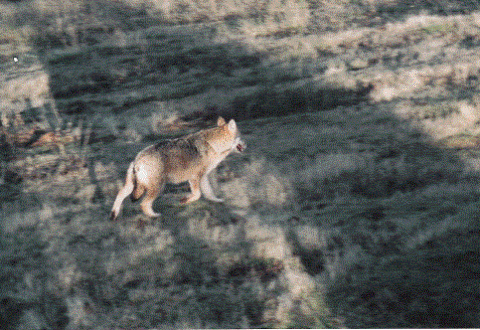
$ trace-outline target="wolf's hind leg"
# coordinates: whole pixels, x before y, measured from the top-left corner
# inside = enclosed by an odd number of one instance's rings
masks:
[[[130,195],[132,203],[133,202],[135,202],[142,197],[145,192],[145,187],[141,184],[137,182],[137,183],[131,195]]]
[[[161,182],[161,184],[146,188],[146,195],[142,201],[141,204],[142,211],[147,215],[151,217],[159,217],[161,214],[153,211],[152,206],[153,203],[163,189],[164,185],[164,182]]]
[[[224,202],[224,200],[217,197],[215,195],[208,179],[207,175],[204,175],[201,180],[200,183],[201,192],[202,192],[206,199],[207,199],[214,202]]]

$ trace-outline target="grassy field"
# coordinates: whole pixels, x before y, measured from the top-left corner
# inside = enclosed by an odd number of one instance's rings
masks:
[[[5,329],[168,329],[173,328],[479,327],[479,221],[480,121],[479,2],[375,0],[155,1],[24,0],[0,3],[0,328]],[[126,201],[117,223],[107,218],[130,161],[142,148],[162,139],[176,137],[213,125],[218,115],[236,119],[249,149],[243,154],[230,156],[210,178],[216,193],[227,201],[221,205],[204,200],[182,207],[177,201],[189,191],[186,185],[169,186],[153,207],[163,214],[157,220],[145,217],[137,204]]]

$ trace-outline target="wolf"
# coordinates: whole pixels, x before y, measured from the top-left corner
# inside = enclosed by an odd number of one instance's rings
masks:
[[[223,117],[218,117],[217,126],[207,129],[176,139],[161,141],[142,150],[130,164],[128,168],[124,185],[117,194],[110,216],[111,220],[115,220],[118,216],[124,199],[130,195],[133,202],[144,196],[141,206],[143,213],[151,217],[157,217],[162,214],[153,211],[152,204],[162,191],[166,183],[179,184],[188,180],[191,192],[188,196],[181,199],[180,203],[190,203],[200,199],[202,192],[206,199],[216,202],[223,202],[223,200],[216,197],[208,180],[207,176],[214,169],[232,152],[243,152],[247,146],[242,140],[236,123],[233,118],[227,123]]]

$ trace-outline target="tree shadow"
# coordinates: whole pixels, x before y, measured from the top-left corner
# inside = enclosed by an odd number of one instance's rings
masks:
[[[313,177],[320,188],[298,189],[302,206],[298,219],[312,212],[315,220],[308,224],[325,232],[327,244],[311,249],[293,234],[289,239],[307,271],[314,278],[333,276],[327,291],[328,303],[335,312],[346,317],[347,326],[468,326],[478,325],[478,311],[476,290],[477,226],[470,221],[478,214],[473,210],[479,195],[474,188],[465,193],[454,189],[455,184],[465,187],[479,179],[476,173],[464,175],[466,166],[457,153],[434,146],[424,133],[414,128],[404,136],[405,122],[393,116],[367,122],[369,127],[362,129],[361,116],[344,122],[331,120],[332,135],[315,143],[326,144],[325,148],[297,150],[308,161],[319,156],[344,152],[333,140],[335,128],[353,137],[354,126],[359,125],[355,142],[359,149],[350,153],[372,149],[371,164],[349,170],[346,162],[333,164],[347,169],[339,175]],[[168,102],[174,103],[166,112],[191,104],[194,110],[184,109],[178,121],[190,122],[193,110],[203,119],[223,115],[261,126],[259,119],[271,120],[302,113],[312,120],[311,131],[329,128],[326,118],[307,116],[325,110],[360,112],[367,107],[372,86],[356,86],[349,89],[326,85],[320,88],[311,81],[295,86],[294,81],[313,77],[286,74],[281,67],[262,67],[262,60],[268,56],[268,51],[255,51],[250,45],[232,41],[214,41],[215,24],[149,27],[154,21],[145,13],[125,6],[118,12],[130,22],[103,29],[81,29],[83,35],[76,39],[63,34],[56,40],[42,40],[50,46],[78,46],[54,52],[48,47],[42,49],[54,108],[62,119],[58,129],[65,129],[65,123],[92,123],[93,135],[88,144],[96,158],[105,163],[114,162],[122,175],[135,154],[154,139],[180,134],[182,130],[156,132],[152,127],[152,114]],[[97,284],[104,274],[94,272],[91,279],[80,283],[77,289],[100,301],[101,308],[118,307],[142,289],[154,291],[159,297],[135,301],[138,312],[148,320],[135,326],[175,325],[183,321],[196,326],[243,326],[241,315],[247,315],[251,326],[260,326],[264,303],[246,283],[246,275],[256,267],[250,259],[239,262],[220,275],[215,265],[218,255],[205,239],[188,234],[187,223],[205,213],[204,226],[227,226],[229,222],[211,220],[216,218],[227,219],[231,214],[228,208],[202,205],[181,211],[157,201],[156,205],[164,209],[166,220],[160,224],[139,222],[119,226],[137,226],[139,232],[154,228],[160,232],[170,230],[174,240],[166,257],[161,253],[148,255],[148,262],[135,261],[125,273],[114,276],[113,295],[105,300],[106,291]],[[417,1],[411,6],[405,2],[400,13],[387,6],[378,9],[389,17],[402,18],[428,7],[431,2]],[[341,268],[335,261],[345,261],[354,247],[363,251],[363,257],[349,265],[348,271],[335,276],[328,274],[329,269]],[[108,184],[97,177],[93,168],[88,166],[88,177],[96,189],[94,203],[115,198],[103,195],[97,187]],[[408,224],[412,217],[429,218],[440,225],[429,228],[428,221],[420,221],[417,225],[426,227],[423,238]],[[253,141],[252,155],[261,155],[259,150],[272,147],[254,142],[262,132],[261,127],[248,133]],[[475,6],[460,4],[452,9],[434,9],[441,14],[472,12]],[[230,291],[243,285],[245,297]],[[282,149],[280,155],[288,165],[288,152]],[[250,247],[244,242],[240,242],[247,256]],[[455,227],[456,221],[465,221],[465,227]],[[346,193],[346,204],[337,201]],[[9,309],[19,307],[6,300]],[[320,66],[317,74],[322,75],[326,69]],[[408,238],[408,229],[418,236]],[[202,288],[188,296],[191,288]],[[89,244],[74,241],[73,246]],[[233,95],[221,102],[231,90]],[[347,145],[353,141],[338,139]],[[464,205],[469,212],[461,213]],[[279,125],[277,135],[283,135]],[[236,311],[241,302],[243,310]]]

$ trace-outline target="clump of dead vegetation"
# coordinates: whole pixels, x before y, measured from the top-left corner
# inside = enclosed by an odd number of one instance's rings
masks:
[[[16,176],[25,179],[43,178],[55,174],[64,174],[86,166],[87,164],[87,147],[91,131],[80,126],[74,127],[69,122],[64,129],[58,128],[53,130],[42,122],[35,122],[25,123],[22,113],[15,113],[6,114],[3,111],[2,122],[0,129],[0,147],[3,151],[2,156],[2,161],[9,164],[7,167],[7,173],[14,172]]]

